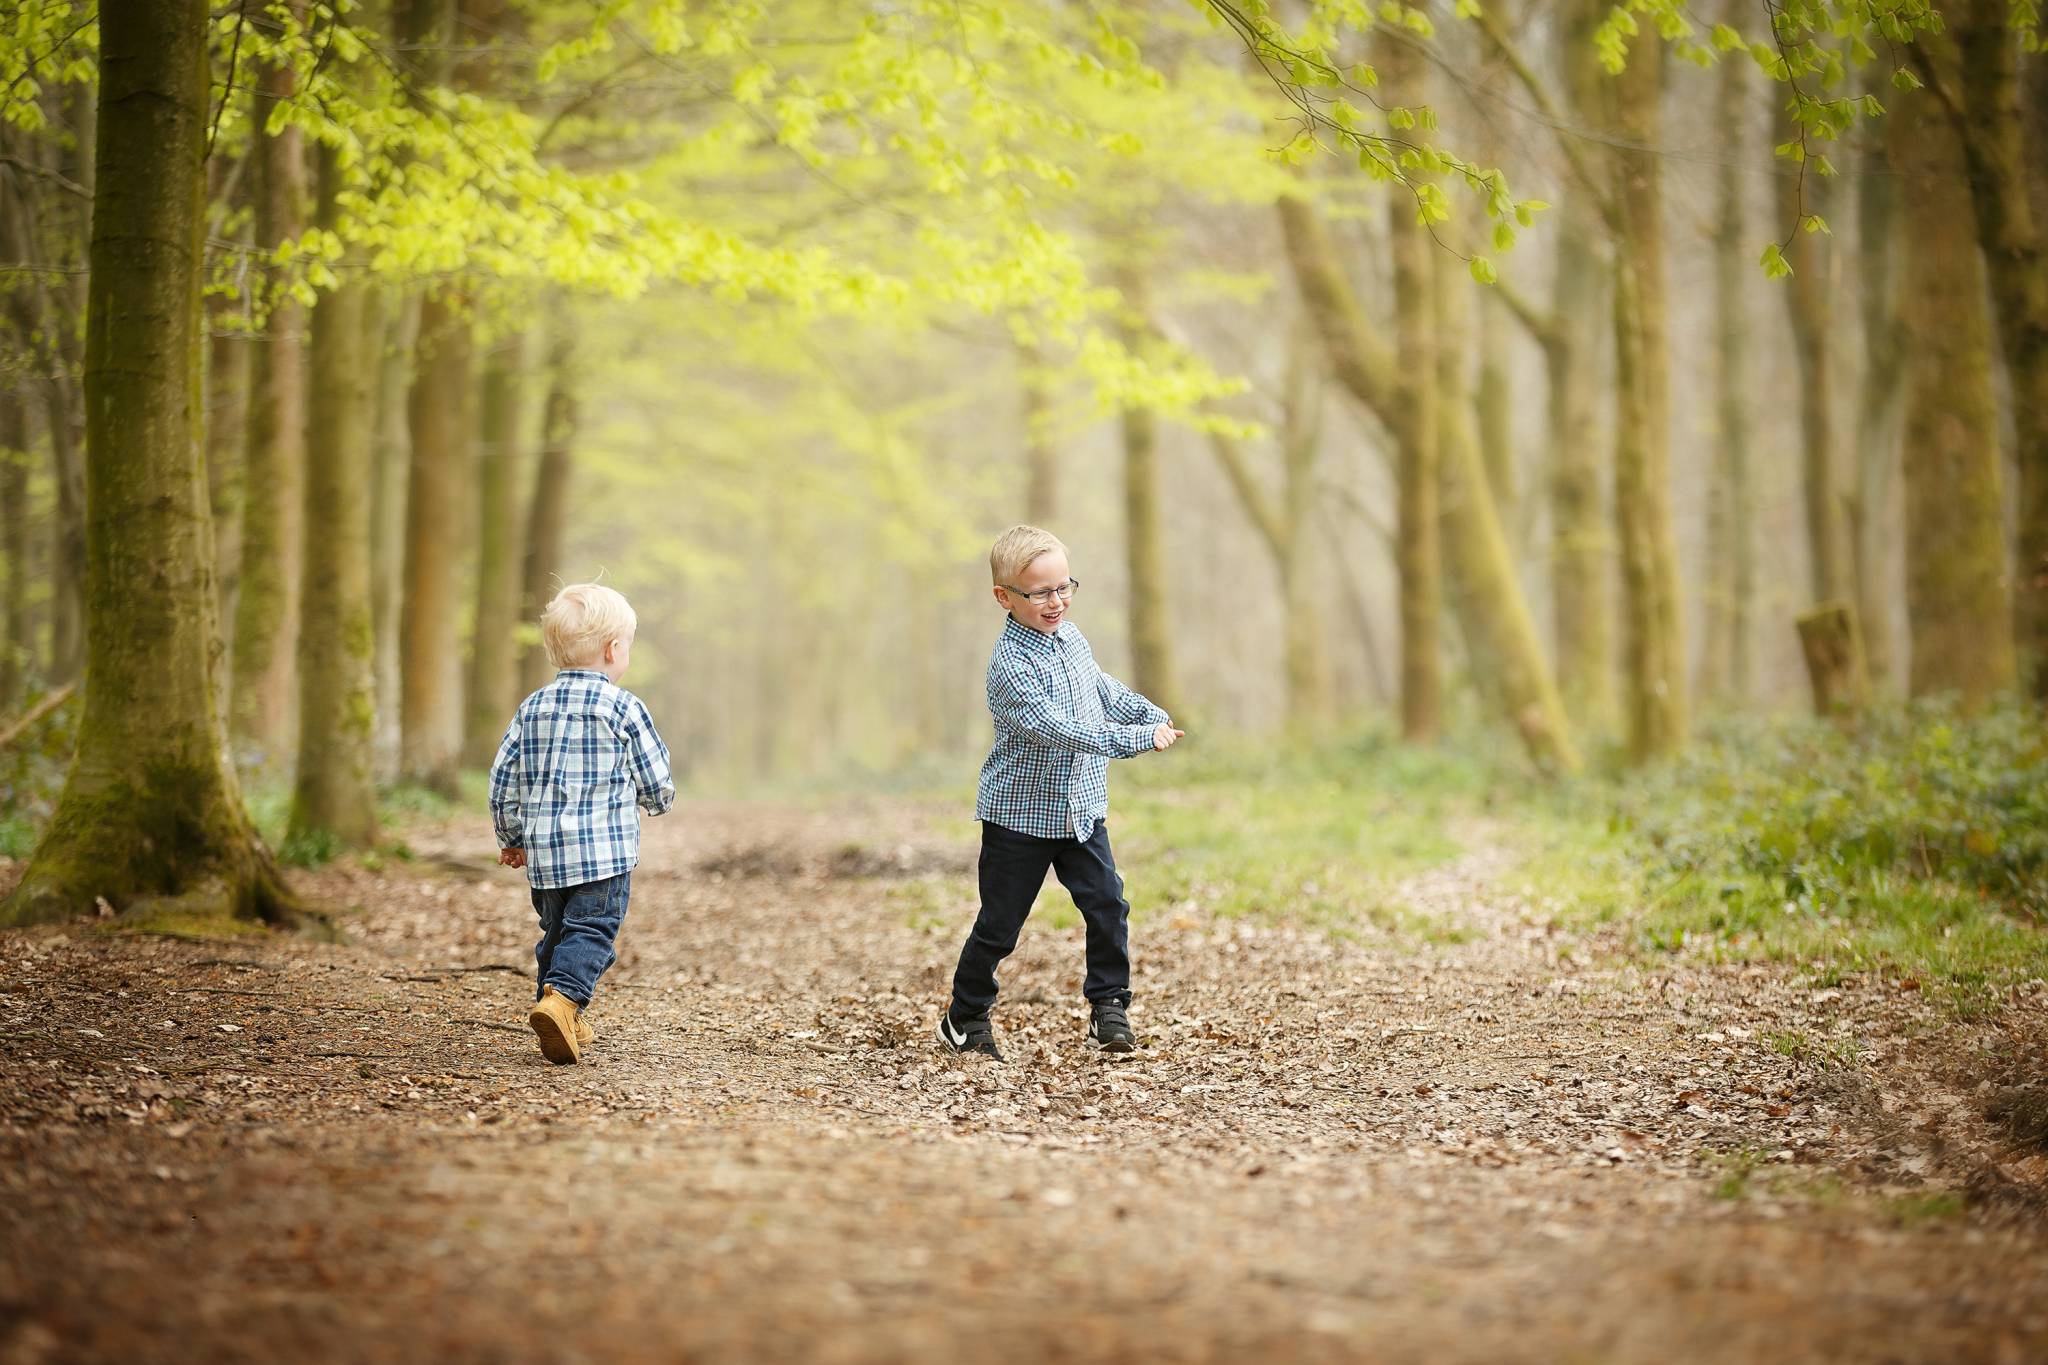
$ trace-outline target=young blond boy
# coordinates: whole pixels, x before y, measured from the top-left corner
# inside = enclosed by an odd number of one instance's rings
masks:
[[[954,1052],[976,1052],[1001,1060],[989,1016],[997,996],[996,969],[1013,949],[1049,867],[1074,898],[1086,925],[1085,997],[1091,1005],[1088,1044],[1110,1052],[1131,1052],[1136,1040],[1127,1018],[1131,998],[1127,924],[1129,909],[1107,835],[1107,761],[1166,749],[1183,736],[1162,709],[1100,670],[1083,635],[1066,617],[1076,591],[1065,546],[1046,530],[1020,524],[999,536],[990,553],[994,599],[1009,615],[989,661],[987,695],[996,733],[981,772],[975,817],[983,823],[979,863],[980,911],[955,968],[952,1002],[938,1024],[939,1039]]]
[[[540,619],[544,648],[558,675],[522,702],[504,736],[491,769],[490,803],[502,864],[526,869],[542,932],[537,947],[537,1000],[528,1019],[549,1062],[574,1064],[595,1035],[581,1013],[591,1002],[599,979],[616,959],[614,944],[627,909],[632,870],[638,863],[639,811],[658,816],[670,810],[675,796],[667,749],[641,700],[618,685],[628,666],[638,620],[624,596],[608,587],[588,583],[565,586],[551,600]]]

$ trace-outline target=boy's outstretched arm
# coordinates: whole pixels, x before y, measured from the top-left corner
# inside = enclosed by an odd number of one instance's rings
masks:
[[[1155,723],[1135,724],[1108,722],[1091,728],[1062,711],[1037,676],[1021,669],[1003,668],[992,673],[988,689],[991,708],[1000,717],[1045,747],[1117,758],[1130,757],[1152,750],[1155,745]]]
[[[520,726],[515,716],[502,739],[490,771],[489,802],[495,831],[501,850],[523,849],[523,822],[520,805]],[[501,862],[505,861],[501,851]]]
[[[1170,717],[1167,712],[1108,673],[1098,669],[1098,692],[1106,713],[1111,720],[1128,725],[1146,725],[1155,726],[1169,722]]]
[[[671,770],[669,753],[644,705],[635,697],[629,706],[621,731],[627,754],[628,768],[636,787],[638,804],[648,815],[659,816],[672,808],[676,793]]]

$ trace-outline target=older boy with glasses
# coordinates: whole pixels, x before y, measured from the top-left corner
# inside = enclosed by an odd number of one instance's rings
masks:
[[[1136,1044],[1127,1016],[1131,998],[1127,934],[1128,906],[1107,835],[1107,761],[1171,747],[1182,735],[1163,710],[1100,670],[1086,640],[1066,616],[1079,584],[1070,576],[1066,547],[1046,530],[1017,525],[999,537],[990,554],[994,599],[1010,615],[989,661],[987,692],[996,738],[981,772],[976,813],[983,826],[979,863],[980,911],[956,965],[951,1004],[938,1024],[939,1039],[954,1052],[978,1052],[1001,1061],[989,1017],[998,993],[996,969],[1014,948],[1049,866],[1071,894],[1086,926],[1086,997],[1092,1010],[1087,1042],[1107,1052],[1129,1053]]]

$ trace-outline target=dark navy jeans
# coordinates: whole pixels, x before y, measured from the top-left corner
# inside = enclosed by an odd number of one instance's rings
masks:
[[[1049,867],[1068,891],[1084,919],[1087,972],[1082,994],[1092,1003],[1129,1004],[1128,905],[1112,853],[1105,821],[1097,821],[1089,840],[1036,838],[984,821],[978,869],[981,904],[977,919],[960,955],[953,982],[953,1013],[957,1019],[985,1017],[997,998],[996,968],[1014,949]]]
[[[582,1006],[589,1004],[601,975],[616,961],[614,943],[628,907],[631,871],[603,879],[566,887],[532,889],[532,900],[543,932],[535,951],[538,965],[536,999],[547,986]]]

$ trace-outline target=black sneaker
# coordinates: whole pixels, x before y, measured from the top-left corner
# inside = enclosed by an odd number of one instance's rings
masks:
[[[1114,1002],[1105,1002],[1093,1005],[1087,1038],[1089,1045],[1105,1052],[1116,1053],[1131,1053],[1135,1048],[1135,1036],[1129,1024],[1125,1006]]]
[[[937,1029],[939,1040],[954,1053],[979,1053],[1000,1062],[1004,1060],[996,1044],[990,1021],[985,1017],[956,1021],[950,1009],[942,1013]]]

